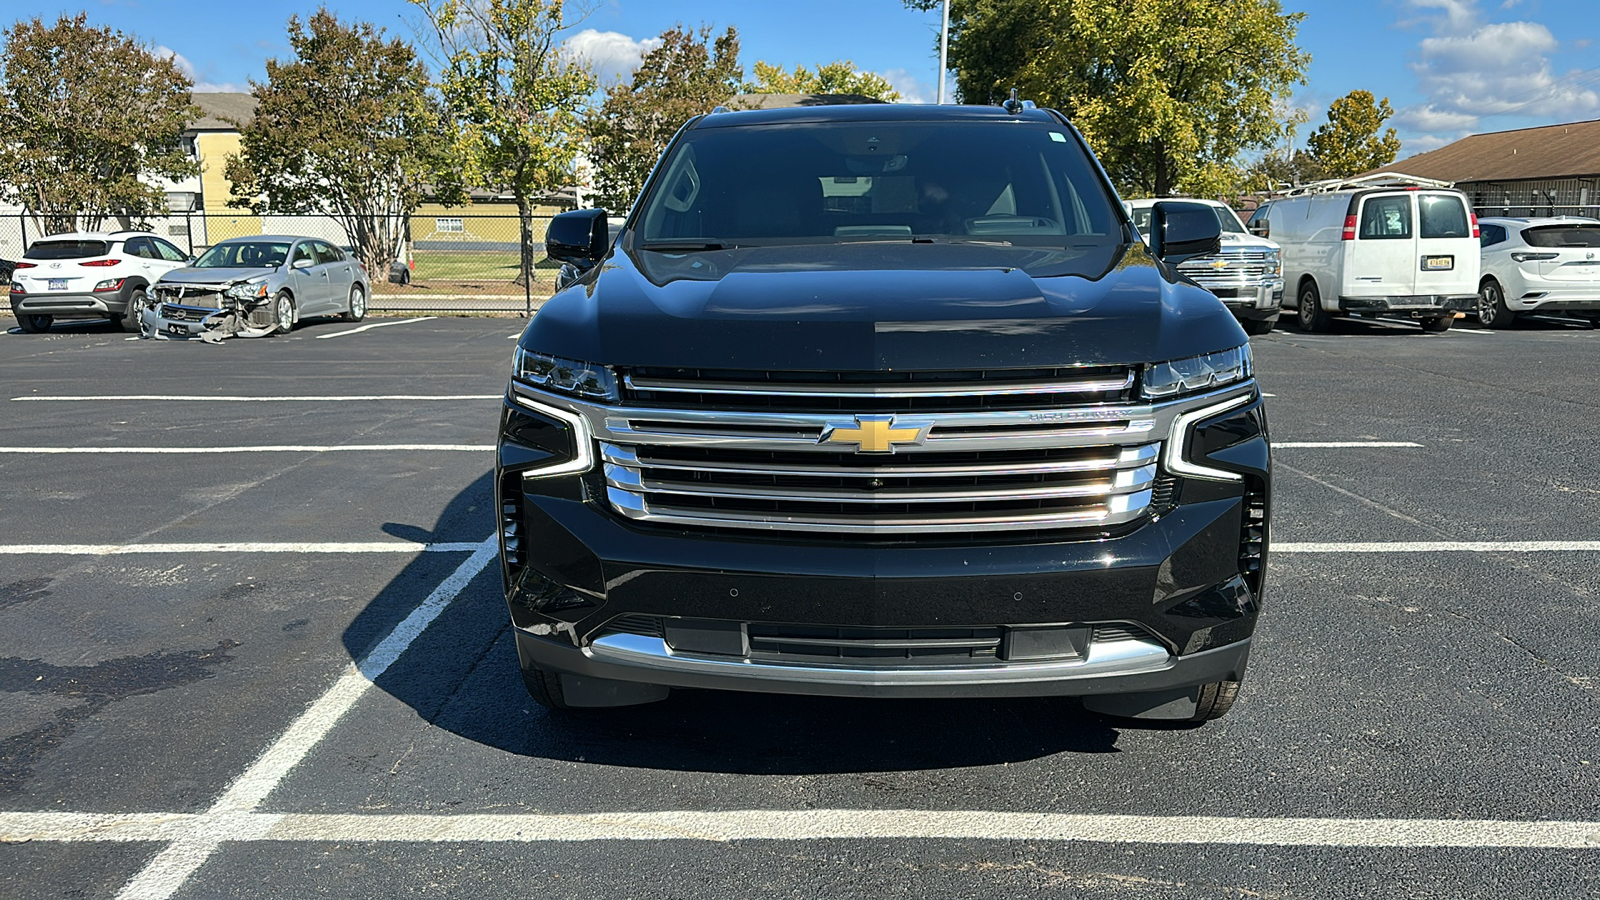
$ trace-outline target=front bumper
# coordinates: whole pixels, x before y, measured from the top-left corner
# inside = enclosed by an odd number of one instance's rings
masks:
[[[100,292],[35,292],[29,293],[13,292],[9,294],[13,314],[48,315],[60,318],[125,316],[128,309],[128,291],[119,288]]]
[[[154,308],[144,313],[144,324],[149,335],[158,339],[178,340],[199,339],[210,330],[206,320],[213,316],[221,314],[224,310],[208,307],[185,306],[167,303],[157,303]],[[183,318],[170,317],[162,314],[165,307],[172,307],[182,312]]]
[[[1419,318],[1433,317],[1456,311],[1475,311],[1478,298],[1476,294],[1463,295],[1423,295],[1372,297],[1355,297],[1343,296],[1339,298],[1339,308],[1341,312],[1399,314]]]
[[[1179,478],[1171,502],[1115,532],[1093,536],[983,536],[849,540],[837,537],[748,535],[630,521],[608,506],[604,484],[590,468],[541,477],[582,459],[569,424],[508,401],[503,412],[496,478],[506,596],[523,666],[588,679],[666,686],[869,697],[1082,695],[1174,689],[1242,677],[1261,600],[1265,534],[1252,564],[1243,550],[1254,508],[1266,515],[1270,468],[1265,415],[1253,390],[1248,405],[1191,425],[1191,457],[1242,476],[1237,483]],[[865,635],[914,636],[920,630],[991,629],[1002,649],[988,658],[867,660],[762,654],[754,645],[757,634],[801,626],[852,630]],[[1018,635],[1056,635],[1060,652],[1021,654],[1011,650]]]

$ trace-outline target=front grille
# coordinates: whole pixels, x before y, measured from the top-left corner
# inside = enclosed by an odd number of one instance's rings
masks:
[[[624,398],[632,405],[761,411],[895,413],[1037,409],[1055,406],[1128,401],[1134,386],[1134,372],[1128,367],[1104,366],[1002,370],[840,373],[731,371],[676,368],[635,368],[624,374]]]
[[[1274,279],[1278,275],[1277,264],[1268,251],[1252,250],[1226,250],[1219,253],[1186,261],[1177,266],[1179,272],[1204,288],[1227,288],[1252,287]]]
[[[948,664],[997,660],[1002,638],[1001,628],[863,628],[757,624],[748,625],[750,659],[760,660],[848,662],[861,665]]]
[[[608,493],[615,508],[632,517],[686,525],[783,531],[898,535],[973,529],[1004,531],[1094,527],[1128,522],[1142,515],[1150,500],[1160,444],[882,455],[745,450],[734,447],[623,446],[604,442],[601,448]]]
[[[160,313],[163,318],[175,321],[200,322],[210,315],[215,313],[216,309],[210,309],[176,305],[172,304],[162,304]]]
[[[513,581],[528,561],[524,541],[523,495],[518,478],[512,475],[502,482],[499,493],[500,513],[500,537],[504,561],[508,575]]]
[[[647,615],[630,614],[617,617],[609,621],[596,632],[595,638],[613,634],[632,634],[660,638],[665,636],[664,623],[660,617]]]
[[[1136,389],[1136,372],[1128,367],[966,373],[966,381],[947,373],[709,373],[699,370],[634,369],[625,376],[628,405],[600,412],[595,424],[607,496],[614,511],[641,524],[720,531],[735,529],[830,539],[945,534],[981,542],[993,533],[1101,537],[1145,517],[1157,471],[1156,413],[1150,405],[1125,399]]]

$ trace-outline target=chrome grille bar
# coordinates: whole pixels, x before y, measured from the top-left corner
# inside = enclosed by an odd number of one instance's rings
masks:
[[[1119,392],[1132,386],[1134,377],[1131,371],[1122,376],[1111,378],[1072,380],[1047,383],[1007,383],[952,385],[934,383],[894,385],[743,383],[718,381],[672,380],[625,376],[625,385],[636,391],[744,396],[854,398],[868,397],[894,399],[929,397],[972,397]]]

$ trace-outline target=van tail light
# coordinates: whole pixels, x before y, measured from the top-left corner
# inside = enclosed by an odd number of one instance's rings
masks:
[[[1480,228],[1477,216],[1474,212],[1469,212],[1469,220],[1471,228],[1471,234],[1474,239],[1480,239]]]
[[[1341,240],[1346,241],[1351,241],[1355,239],[1357,226],[1357,217],[1354,215],[1347,215],[1342,231]]]
[[[20,261],[15,263],[14,270],[18,270],[28,268],[33,268],[38,266],[38,264],[29,262],[22,262]]]
[[[110,267],[118,265],[122,261],[118,258],[112,258],[110,259],[94,260],[80,263],[79,265],[85,267]]]

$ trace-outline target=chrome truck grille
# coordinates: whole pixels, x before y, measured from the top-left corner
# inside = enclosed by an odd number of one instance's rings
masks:
[[[1126,399],[1137,392],[1132,371],[1082,373],[1056,384],[1011,378],[1006,387],[1033,404],[1023,409],[983,408],[995,398],[982,390],[990,381],[964,382],[949,378],[770,382],[767,389],[722,375],[665,386],[630,372],[624,377],[630,391],[621,407],[588,405],[514,384],[514,399],[583,428],[583,446],[600,472],[591,485],[616,514],[644,527],[809,535],[819,539],[875,538],[903,540],[922,535],[982,538],[992,533],[1099,537],[1164,511],[1152,506],[1164,446],[1185,413],[1251,389],[1248,383],[1164,405]],[[754,407],[741,409],[646,405],[678,397]],[[792,411],[793,406],[842,400],[847,411]],[[904,410],[907,400],[928,401],[922,409]],[[884,399],[893,411],[868,403]],[[587,458],[574,471],[589,469]]]
[[[1178,271],[1206,289],[1225,288],[1255,287],[1276,277],[1276,264],[1267,250],[1224,250],[1219,253],[1189,260],[1179,264]]]

